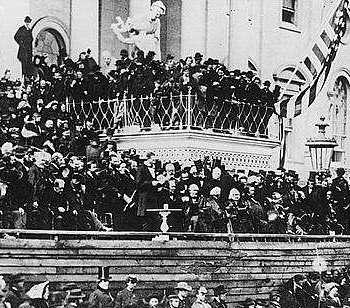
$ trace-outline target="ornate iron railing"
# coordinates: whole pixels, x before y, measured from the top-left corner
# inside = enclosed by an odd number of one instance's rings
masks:
[[[67,110],[78,120],[84,121],[87,119],[93,119],[97,129],[102,131],[110,127],[116,128],[121,132],[134,132],[158,130],[165,130],[194,129],[201,130],[210,129],[220,133],[245,135],[249,136],[273,139],[279,139],[279,118],[274,112],[274,108],[261,105],[240,102],[233,100],[217,100],[209,101],[189,92],[188,94],[184,94],[163,96],[154,96],[124,97],[120,99],[108,100],[102,100],[91,102],[81,102],[67,101]]]

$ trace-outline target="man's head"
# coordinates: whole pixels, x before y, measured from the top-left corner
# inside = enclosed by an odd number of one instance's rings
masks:
[[[302,288],[306,280],[305,276],[300,274],[298,274],[294,276],[294,281],[296,286]]]
[[[151,15],[151,19],[155,19],[160,18],[160,16],[165,14],[166,10],[166,8],[162,1],[155,1],[151,6],[151,12],[150,10]]]
[[[25,280],[23,276],[24,275],[18,274],[14,274],[10,276],[9,281],[9,285],[11,288],[15,288],[19,290],[23,290],[24,286],[24,282]]]
[[[180,304],[180,300],[178,296],[173,294],[168,296],[169,306],[172,308],[178,308]]]
[[[220,168],[219,167],[215,167],[212,172],[212,178],[216,180],[219,180],[221,176],[222,172]]]
[[[208,293],[206,288],[202,286],[198,289],[198,291],[196,296],[199,301],[205,301],[207,293]]]
[[[148,152],[146,155],[146,160],[147,164],[151,166],[152,165],[154,165],[156,160],[156,156],[155,153],[151,152]]]
[[[108,290],[109,288],[109,283],[111,276],[110,278],[109,271],[109,267],[99,267],[98,276],[99,281],[98,286],[103,290]]]
[[[191,184],[188,189],[189,190],[189,194],[191,198],[195,198],[198,197],[199,188],[198,185],[194,184]]]
[[[236,202],[240,200],[241,195],[238,189],[234,188],[233,187],[230,191],[229,195],[229,199],[230,201],[234,201]]]
[[[29,28],[32,21],[32,19],[28,16],[26,16],[24,20],[25,25]]]
[[[136,288],[137,281],[138,281],[136,276],[134,275],[129,275],[126,281],[127,287],[130,290],[134,290],[135,286]]]
[[[180,299],[183,299],[188,297],[189,293],[190,292],[192,291],[192,287],[190,286],[185,282],[179,282],[176,287],[175,289],[178,290],[178,295]]]
[[[83,75],[82,70],[81,72],[80,70],[76,72],[77,78],[80,79],[81,79]]]
[[[216,186],[217,187],[212,188],[210,191],[210,196],[216,199],[218,199],[220,197],[221,193],[221,188]]]
[[[56,179],[54,182],[53,188],[56,193],[61,194],[63,192],[65,184],[64,180],[60,179]]]
[[[336,171],[337,176],[340,177],[344,175],[345,173],[345,169],[340,167],[341,168],[337,168]]]
[[[224,285],[220,285],[215,288],[214,289],[214,296],[219,298],[220,301],[225,301],[226,297],[226,296],[228,292],[225,288]]]
[[[168,177],[174,177],[175,175],[175,167],[172,163],[168,163],[167,165],[166,163],[165,170]]]
[[[128,58],[129,56],[129,54],[127,50],[126,49],[122,49],[120,52],[120,56],[124,59],[124,58]]]

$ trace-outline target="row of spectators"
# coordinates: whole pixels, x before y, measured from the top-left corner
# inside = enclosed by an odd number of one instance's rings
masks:
[[[350,234],[349,195],[349,186],[344,177],[345,169],[338,169],[336,178],[332,179],[330,175],[315,175],[309,179],[307,185],[302,183],[295,172],[282,170],[251,172],[247,174],[226,170],[217,159],[208,157],[204,160],[193,161],[183,164],[176,162],[161,163],[152,152],[142,157],[133,149],[118,154],[112,130],[108,131],[107,138],[100,142],[91,122],[87,122],[84,128],[78,121],[72,131],[65,121],[61,133],[57,125],[58,121],[49,120],[53,125],[27,140],[32,146],[18,145],[16,138],[3,144],[1,149],[0,166],[1,194],[1,221],[4,228],[88,230],[136,230],[159,231],[159,216],[147,210],[163,208],[166,203],[170,208],[180,210],[169,216],[170,231],[260,233],[323,234]],[[12,133],[5,133],[2,140],[11,140]],[[36,148],[43,145],[43,150]]]
[[[95,290],[87,296],[75,283],[69,283],[63,287],[48,281],[33,286],[25,293],[25,277],[20,274],[10,275],[6,281],[1,276],[0,283],[0,306],[15,308],[35,308],[58,307],[71,308],[76,307],[80,308],[84,307],[95,308],[101,307],[106,308],[228,308],[227,298],[231,291],[224,285],[218,285],[210,292],[206,287],[202,285],[194,289],[186,282],[180,282],[173,288],[154,290],[152,294],[143,294],[137,290],[138,280],[136,276],[130,275],[126,278],[125,288],[116,293],[111,287],[111,278],[109,274],[109,267],[100,267],[99,272],[99,281]],[[311,272],[306,275],[299,274],[294,276],[276,290],[270,292],[268,299],[256,299],[248,298],[243,302],[232,307],[247,308],[336,308],[340,307],[345,308],[350,307],[350,266],[345,268],[323,271],[321,274],[317,272]]]
[[[173,56],[168,55],[164,62],[154,60],[154,53],[151,52],[145,56],[143,51],[138,51],[131,60],[127,50],[122,50],[120,54],[121,58],[117,60],[110,55],[107,51],[103,53],[101,66],[97,65],[91,54],[90,48],[87,52],[81,52],[76,63],[64,53],[60,57],[60,65],[53,64],[49,66],[45,56],[35,56],[33,62],[34,67],[32,77],[26,79],[26,89],[22,89],[21,96],[26,95],[31,105],[41,98],[45,106],[53,100],[60,102],[64,101],[66,97],[70,97],[77,101],[97,100],[99,98],[114,98],[123,94],[136,96],[153,94],[158,95],[165,95],[170,93],[187,92],[190,87],[210,102],[214,99],[220,100],[233,98],[239,101],[255,104],[273,106],[280,94],[277,86],[273,92],[270,89],[271,81],[264,81],[263,86],[259,77],[251,71],[229,70],[217,60],[210,58],[203,62],[203,55],[196,53],[194,57],[189,56],[176,62]],[[11,71],[7,70],[0,84],[0,92],[11,94],[13,86],[18,84],[13,83],[10,78]]]
[[[0,110],[1,114],[0,125],[6,130],[25,138],[39,132],[46,124],[46,120],[61,120],[53,126],[59,126],[68,119],[75,120],[77,115],[69,117],[66,112],[67,102],[95,101],[99,99],[117,98],[127,98],[132,94],[136,97],[152,94],[154,99],[142,106],[137,99],[122,112],[128,112],[133,122],[137,122],[142,127],[149,127],[151,122],[167,127],[185,125],[185,107],[178,102],[162,101],[158,98],[171,94],[186,93],[197,94],[198,99],[191,108],[194,117],[192,125],[220,129],[240,129],[253,136],[257,133],[266,137],[269,120],[275,111],[274,106],[279,95],[279,87],[272,92],[270,88],[271,83],[266,80],[262,86],[260,79],[252,71],[242,72],[238,70],[230,71],[216,60],[210,59],[203,61],[203,56],[197,52],[194,58],[190,57],[175,63],[173,56],[168,56],[165,62],[155,61],[152,54],[145,57],[141,50],[130,60],[127,50],[122,50],[120,60],[112,59],[108,53],[103,54],[103,64],[99,67],[89,51],[81,53],[78,60],[74,62],[65,54],[60,57],[61,65],[48,65],[45,57],[35,55],[33,77],[22,82],[18,80],[12,82],[10,69],[6,71],[0,82]],[[118,110],[118,115],[113,116],[119,120],[116,126],[121,127],[124,118],[119,113],[121,107],[113,106],[112,110]],[[231,102],[231,98],[246,104],[239,107]],[[100,115],[101,122],[105,115]],[[41,127],[37,127],[38,121]],[[53,125],[49,121],[48,126]]]
[[[241,307],[248,308],[266,307],[275,308],[325,308],[350,307],[350,266],[342,269],[337,269],[324,271],[320,274],[317,272],[311,272],[306,275],[297,274],[280,287],[277,292],[274,291],[270,293],[270,301],[262,300],[254,300],[248,297]]]

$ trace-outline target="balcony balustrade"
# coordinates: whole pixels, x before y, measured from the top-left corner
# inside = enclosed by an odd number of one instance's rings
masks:
[[[233,100],[206,100],[190,92],[186,94],[159,96],[154,95],[137,97],[133,96],[110,100],[102,100],[90,102],[81,102],[67,101],[67,110],[78,120],[83,121],[87,119],[92,119],[97,129],[102,132],[108,128],[116,128],[117,134],[155,131],[198,130],[210,130],[217,133],[263,138],[273,140],[279,140],[279,126],[280,120],[272,107]]]

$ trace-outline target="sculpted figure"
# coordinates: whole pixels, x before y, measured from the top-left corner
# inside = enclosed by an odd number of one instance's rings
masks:
[[[160,46],[160,16],[165,14],[166,9],[162,1],[157,1],[152,4],[148,13],[140,17],[132,18],[128,17],[125,23],[120,16],[116,16],[116,23],[111,24],[111,28],[121,42],[131,45],[135,46],[146,54],[150,51],[152,51],[156,53],[155,59],[159,61],[161,57]]]

